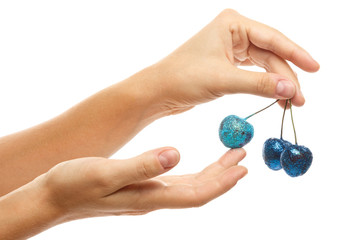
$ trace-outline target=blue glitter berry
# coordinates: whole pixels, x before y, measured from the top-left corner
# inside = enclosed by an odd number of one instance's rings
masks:
[[[308,148],[304,146],[292,145],[284,150],[281,155],[280,160],[282,166],[285,171],[289,176],[293,177],[297,177],[302,175],[306,173],[312,163],[313,157],[312,153]]]
[[[229,148],[240,148],[247,144],[253,138],[254,132],[253,126],[245,120],[234,115],[230,115],[225,118],[222,121],[220,125],[219,131],[219,135],[220,139],[225,146]]]
[[[278,170],[282,169],[281,163],[280,162],[280,158],[282,153],[285,149],[286,148],[292,145],[291,143],[285,140],[276,138],[270,138],[265,141],[265,142],[263,146],[262,155],[266,165],[271,169],[274,170]]]

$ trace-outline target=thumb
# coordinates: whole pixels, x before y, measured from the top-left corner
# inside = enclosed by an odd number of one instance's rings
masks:
[[[227,72],[227,73],[223,91],[226,93],[246,93],[251,94],[278,99],[290,99],[295,95],[296,91],[296,87],[294,83],[290,80],[280,74],[261,72],[248,71],[231,66],[232,70]]]
[[[117,169],[116,177],[118,180],[120,185],[128,185],[137,182],[149,179],[159,175],[169,170],[175,166],[179,162],[180,156],[179,152],[175,149],[170,147],[165,147],[146,152],[136,157],[129,159],[124,160],[120,160],[117,162],[121,165],[115,168]]]

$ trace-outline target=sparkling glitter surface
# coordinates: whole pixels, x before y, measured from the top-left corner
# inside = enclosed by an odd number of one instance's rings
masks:
[[[223,120],[220,125],[219,131],[219,135],[220,139],[225,146],[229,148],[240,148],[247,144],[253,138],[254,132],[253,126],[249,123],[243,119],[242,119],[237,116],[233,115],[230,115],[223,119]]]
[[[292,177],[296,177],[305,174],[311,165],[313,158],[312,152],[306,147],[304,146],[293,145],[285,149],[281,155],[280,161],[283,168],[288,175]]]
[[[265,142],[263,146],[262,155],[266,165],[271,169],[274,170],[278,170],[282,169],[282,167],[280,161],[281,154],[285,149],[286,148],[292,145],[291,143],[285,140],[276,138],[270,138],[265,141]]]

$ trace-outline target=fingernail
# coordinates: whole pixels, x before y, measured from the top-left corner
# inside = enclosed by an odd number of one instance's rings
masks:
[[[165,150],[160,154],[158,158],[163,168],[166,169],[170,168],[174,166],[178,163],[179,159],[179,153],[175,150]]]
[[[287,80],[280,80],[277,85],[276,88],[276,95],[279,97],[287,98],[291,98],[293,97],[295,92],[295,88],[294,84]]]

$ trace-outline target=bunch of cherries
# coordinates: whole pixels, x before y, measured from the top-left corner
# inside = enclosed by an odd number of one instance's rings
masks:
[[[292,177],[297,177],[305,174],[311,165],[313,158],[313,156],[309,148],[297,144],[297,140],[293,117],[291,100],[287,98],[285,105],[282,118],[281,131],[280,138],[270,138],[265,141],[262,154],[266,165],[273,170],[279,170],[283,168],[288,175]],[[225,146],[229,148],[240,148],[250,142],[254,134],[254,129],[252,125],[245,120],[268,108],[280,100],[278,100],[266,107],[254,113],[243,119],[234,115],[230,115],[223,119],[220,125],[219,134],[220,139]],[[287,107],[289,101],[291,117],[295,140],[295,144],[292,144],[282,138],[283,134],[283,126],[285,114]]]

